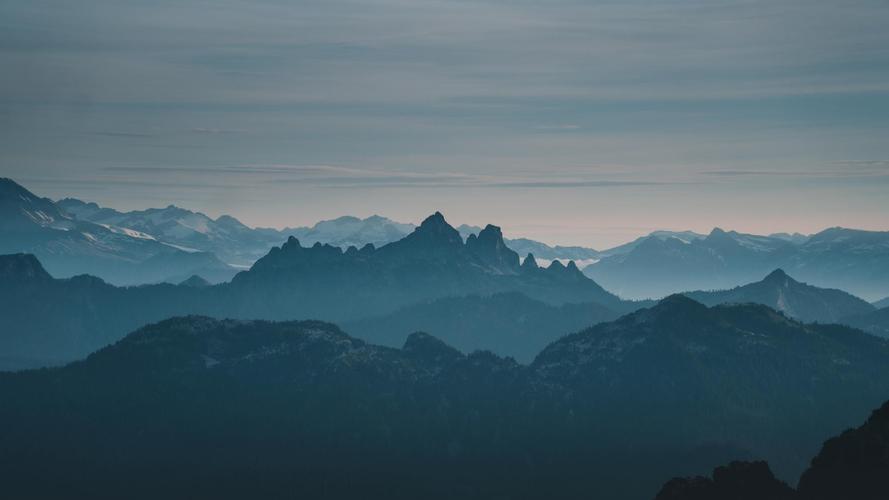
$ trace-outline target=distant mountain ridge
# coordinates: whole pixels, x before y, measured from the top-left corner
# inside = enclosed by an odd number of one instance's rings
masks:
[[[279,245],[291,235],[311,245],[317,242],[343,247],[354,245],[359,246],[369,243],[380,246],[402,238],[414,229],[415,225],[398,223],[376,215],[364,219],[348,216],[326,221],[321,221],[311,227],[277,229],[248,227],[232,216],[223,215],[214,220],[207,215],[171,205],[162,209],[151,209],[123,212],[68,197],[57,204],[66,212],[79,219],[146,234],[160,241],[187,249],[214,253],[230,264],[249,267],[273,246]]]
[[[52,275],[64,277],[87,273],[100,276],[109,281],[124,285],[163,281],[180,275],[201,274],[210,279],[219,280],[229,279],[235,271],[211,253],[184,250],[165,244],[142,232],[83,221],[70,216],[51,200],[38,197],[10,179],[0,179],[0,255],[21,252],[36,254]]]
[[[215,220],[199,212],[194,212],[171,205],[162,209],[151,209],[122,212],[72,198],[58,201],[59,206],[74,217],[84,220],[137,231],[168,243],[217,254],[223,260],[234,265],[249,266],[266,253],[271,246],[278,245],[291,236],[310,246],[316,243],[328,244],[346,249],[350,246],[361,247],[369,243],[379,247],[403,238],[417,228],[415,224],[397,222],[376,214],[363,219],[352,216],[342,216],[335,219],[321,221],[310,227],[285,228],[281,230],[266,228],[250,228],[231,216],[223,215]],[[544,260],[578,261],[586,264],[596,259],[599,251],[583,247],[550,246],[530,239],[505,239],[506,245],[523,255],[531,253]],[[473,234],[477,235],[483,228],[464,224],[457,228],[464,240]]]
[[[699,473],[723,462],[754,456],[770,460],[779,476],[793,482],[822,440],[863,417],[889,392],[889,342],[836,325],[803,325],[760,305],[707,307],[682,296],[672,296],[651,307],[560,339],[543,350],[529,366],[483,352],[464,354],[426,333],[411,334],[400,349],[369,345],[324,322],[310,321],[279,323],[182,317],[147,326],[85,359],[63,368],[0,375],[0,399],[16,403],[0,406],[0,425],[4,430],[0,464],[5,472],[4,491],[14,497],[188,498],[197,495],[218,498],[264,497],[389,498],[550,498],[555,490],[564,498],[587,498],[591,493],[617,500],[652,497],[666,476]],[[28,473],[40,470],[40,482]]]
[[[584,268],[584,272],[605,287],[626,298],[654,298],[686,290],[703,289],[726,289],[756,279],[774,269],[781,268],[796,277],[817,286],[842,289],[870,300],[886,296],[889,292],[889,232],[866,231],[841,228],[831,228],[810,236],[779,234],[767,236],[750,235],[716,228],[709,235],[684,237],[669,234],[651,235],[624,246],[617,253],[606,251],[598,262]]]

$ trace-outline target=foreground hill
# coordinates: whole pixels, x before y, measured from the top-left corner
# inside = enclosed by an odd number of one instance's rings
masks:
[[[845,327],[800,324],[760,305],[706,307],[684,297],[672,297],[657,305],[553,342],[527,367],[483,351],[466,355],[425,334],[412,334],[401,349],[374,346],[350,337],[331,324],[315,322],[218,321],[203,317],[176,318],[146,327],[80,362],[61,368],[0,375],[0,399],[16,403],[0,406],[0,470],[4,471],[4,492],[15,498],[57,497],[126,498],[260,497],[355,498],[651,498],[663,481],[675,474],[698,474],[726,461],[754,456],[770,460],[783,478],[793,482],[823,439],[863,417],[889,390],[889,346],[885,341]]]
[[[836,323],[850,316],[856,316],[874,311],[874,306],[859,298],[840,290],[819,288],[795,280],[779,269],[772,272],[762,280],[727,290],[686,292],[685,295],[697,301],[710,305],[726,303],[756,303],[766,305],[799,320],[809,322]]]
[[[704,477],[674,479],[665,484],[655,500],[699,500],[722,499],[753,500],[881,500],[889,497],[889,402],[880,407],[861,427],[849,430],[825,442],[820,452],[812,461],[810,466],[801,477],[797,491],[775,478],[765,462],[746,463],[734,462],[728,466],[715,468],[712,479]]]
[[[812,455],[817,445],[810,437],[831,428],[851,415],[864,415],[869,407],[879,402],[885,393],[884,381],[875,380],[886,368],[880,365],[889,345],[884,340],[838,325],[804,325],[764,306],[748,304],[707,307],[683,296],[673,295],[655,306],[561,339],[545,349],[531,365],[535,372],[580,394],[595,395],[596,405],[588,410],[605,419],[619,417],[633,420],[625,430],[641,442],[651,443],[661,441],[665,423],[670,421],[671,439],[683,434],[692,442],[736,443],[769,460],[785,478],[801,473],[804,457]],[[828,400],[843,407],[822,407]]]
[[[293,237],[258,261],[249,271],[239,273],[232,282],[214,286],[164,285],[119,288],[87,275],[63,280],[53,279],[33,256],[20,255],[0,256],[0,351],[8,358],[18,359],[13,366],[40,366],[47,362],[75,360],[119,339],[137,327],[175,315],[192,314],[249,319],[289,320],[311,318],[340,322],[385,315],[410,305],[448,297],[516,292],[554,307],[569,303],[593,303],[619,313],[635,309],[641,305],[620,300],[586,277],[571,262],[567,267],[557,262],[546,268],[537,267],[532,257],[519,266],[519,256],[504,245],[500,230],[493,225],[464,242],[454,229],[437,213],[404,239],[377,249],[369,245],[357,250],[318,244],[306,249]],[[481,342],[498,349],[497,342]]]
[[[150,235],[134,230],[80,220],[72,217],[51,200],[39,197],[9,179],[0,178],[0,254],[27,252],[37,256],[55,276],[66,277],[87,273],[121,285],[176,280],[180,276],[198,274],[215,281],[229,280],[236,271],[221,261],[212,253],[185,250],[164,244]]]

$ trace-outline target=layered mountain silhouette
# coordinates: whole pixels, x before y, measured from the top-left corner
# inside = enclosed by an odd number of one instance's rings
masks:
[[[442,298],[514,292],[555,307],[568,303],[594,303],[616,312],[627,312],[643,305],[620,300],[583,275],[572,262],[565,266],[557,262],[546,268],[537,267],[532,257],[520,266],[518,255],[504,245],[500,229],[489,225],[479,235],[465,242],[440,214],[432,215],[404,239],[376,249],[371,245],[346,249],[317,243],[306,249],[293,237],[261,259],[248,271],[239,273],[231,282],[214,286],[164,285],[118,288],[90,276],[81,276],[62,280],[52,279],[33,256],[0,256],[3,268],[25,267],[39,279],[23,283],[0,279],[0,344],[9,357],[32,359],[39,365],[44,360],[67,360],[79,358],[117,339],[141,325],[175,315],[202,314],[216,317],[253,318],[278,320],[316,318],[339,322],[386,315],[406,306]]]
[[[683,294],[702,303],[710,305],[726,303],[752,303],[763,304],[802,321],[811,322],[834,323],[839,322],[850,316],[856,316],[874,311],[874,306],[859,298],[840,290],[820,288],[796,281],[780,269],[776,269],[760,281],[722,291],[705,291],[687,292]]]
[[[634,298],[659,297],[672,293],[696,289],[727,289],[756,279],[777,268],[783,269],[793,276],[816,286],[846,290],[871,301],[889,295],[889,233],[839,228],[831,228],[811,236],[776,234],[768,236],[750,235],[716,228],[708,235],[657,232],[626,245],[602,253],[600,260],[584,269],[585,273],[610,290],[623,297]]]
[[[14,208],[0,213],[0,219],[24,217],[32,234],[35,225],[43,229],[41,237],[5,232],[7,245],[0,247],[1,253],[22,252],[36,253],[55,276],[93,274],[115,284],[132,284],[181,281],[198,271],[209,282],[228,281],[235,271],[227,265],[245,268],[292,235],[305,245],[327,244],[345,249],[373,244],[377,248],[402,239],[417,227],[410,223],[400,223],[377,215],[365,218],[346,216],[305,227],[283,229],[250,228],[228,214],[214,219],[201,213],[173,206],[125,212],[70,198],[55,202],[41,198],[44,208],[19,206],[22,199],[40,199],[7,178],[0,194]],[[716,228],[708,236],[689,231],[657,231],[636,240],[604,251],[577,246],[553,246],[525,238],[503,239],[506,246],[522,255],[532,253],[543,262],[574,260],[593,279],[624,298],[645,299],[693,289],[726,289],[754,280],[776,268],[783,268],[795,277],[821,287],[844,289],[872,301],[889,295],[889,233],[832,228],[811,236],[779,233],[763,237]],[[480,234],[482,227],[463,225],[457,228],[463,239]],[[81,230],[72,230],[72,225],[88,226]],[[0,221],[0,228],[11,223]]]
[[[698,500],[721,499],[752,500],[880,500],[889,496],[889,403],[885,403],[860,427],[848,430],[836,437],[827,440],[802,476],[796,491],[783,482],[775,478],[765,462],[736,462],[715,469],[712,477],[677,478],[666,483],[655,500]]]
[[[700,474],[730,460],[760,457],[775,465],[779,477],[792,483],[823,440],[861,418],[889,392],[889,342],[839,325],[804,325],[761,305],[707,307],[682,296],[672,296],[659,304],[563,338],[548,347],[528,366],[483,351],[466,355],[426,333],[412,334],[401,349],[369,345],[326,323],[217,320],[192,316],[167,320],[142,329],[79,362],[61,368],[0,375],[0,399],[16,403],[0,406],[0,467],[5,473],[4,492],[14,497],[71,496],[149,498],[219,497],[436,498],[543,498],[557,493],[560,498],[652,498],[667,476]]]
[[[505,245],[499,227],[488,225],[478,236],[465,241],[439,212],[425,219],[414,232],[402,239],[377,249],[369,245],[359,249],[351,247],[345,251],[333,246],[317,244],[307,249],[293,238],[258,261],[249,272],[236,275],[229,289],[250,291],[251,313],[262,312],[259,317],[277,319],[282,313],[346,320],[387,313],[410,304],[449,296],[484,295],[509,291],[522,293],[531,298],[555,305],[572,302],[594,302],[617,311],[625,311],[639,306],[619,299],[582,274],[575,264],[554,263],[546,269],[535,266],[531,258],[527,265],[520,265],[519,256]]]
[[[208,279],[221,280],[229,279],[235,271],[211,253],[180,249],[164,244],[148,234],[134,230],[80,220],[68,214],[51,200],[39,197],[9,179],[0,178],[0,254],[25,252],[38,256],[49,271],[55,276],[68,277],[80,274],[92,274],[117,284],[132,284],[163,281],[193,274],[200,274]]]

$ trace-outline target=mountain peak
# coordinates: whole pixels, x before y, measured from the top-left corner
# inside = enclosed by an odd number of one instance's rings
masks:
[[[492,268],[495,272],[507,274],[516,272],[519,267],[519,254],[507,247],[503,239],[501,228],[489,224],[481,231],[477,235],[471,234],[466,241],[466,249],[483,262]]]
[[[692,312],[704,311],[708,309],[707,306],[690,298],[683,294],[672,294],[660,300],[651,310],[658,313],[681,314]]]
[[[785,283],[788,279],[793,280],[780,268],[773,271],[763,279],[764,282],[779,283]]]
[[[536,269],[539,267],[533,254],[534,253],[528,253],[522,264],[522,268],[532,269]]]
[[[409,235],[395,244],[397,244],[405,242],[409,244],[420,244],[424,246],[437,247],[463,247],[463,240],[458,231],[450,225],[449,225],[440,212],[436,212],[428,217]]]
[[[420,228],[428,228],[445,227],[443,226],[451,227],[446,221],[442,213],[438,211],[424,219],[420,225]]]
[[[180,286],[185,286],[190,287],[201,288],[206,287],[211,285],[207,280],[200,276],[195,274],[185,280],[179,283]]]
[[[15,197],[16,201],[21,201],[17,198],[24,198],[31,199],[36,197],[32,193],[22,186],[9,178],[0,178],[0,199],[7,198],[11,198]]]

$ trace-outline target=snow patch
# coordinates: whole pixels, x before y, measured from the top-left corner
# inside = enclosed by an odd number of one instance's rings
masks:
[[[189,253],[198,253],[202,251],[197,249],[182,246],[169,243],[165,242],[161,242],[163,245],[183,251]]]

